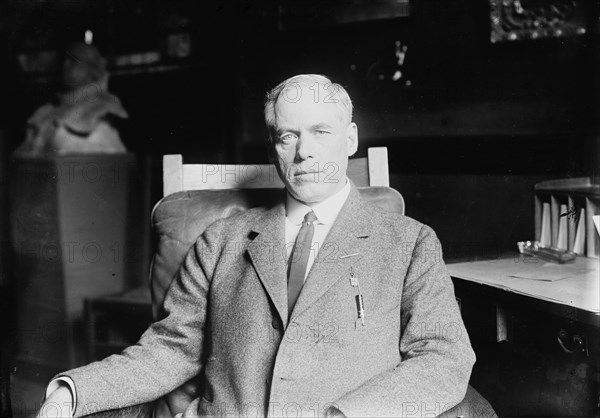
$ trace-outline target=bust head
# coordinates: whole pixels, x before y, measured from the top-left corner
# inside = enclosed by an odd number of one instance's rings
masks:
[[[66,50],[62,68],[62,80],[63,88],[67,91],[72,91],[91,84],[96,84],[99,90],[107,90],[108,74],[106,67],[106,59],[103,57],[95,46],[82,43],[75,43],[70,45]]]

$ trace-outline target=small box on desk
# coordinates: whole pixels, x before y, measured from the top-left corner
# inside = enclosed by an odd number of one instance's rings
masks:
[[[85,360],[82,327],[84,298],[120,292],[126,288],[126,277],[131,264],[127,253],[135,216],[132,210],[136,201],[135,175],[136,161],[133,154],[109,155],[108,154],[59,156],[49,159],[16,159],[11,162],[10,218],[14,259],[14,279],[17,292],[17,353],[19,362],[25,362],[40,370],[47,369],[49,373],[79,365]]]

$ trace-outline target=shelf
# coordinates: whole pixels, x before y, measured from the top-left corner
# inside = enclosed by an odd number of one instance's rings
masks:
[[[536,192],[541,195],[552,195],[567,196],[583,198],[587,197],[589,198],[600,199],[600,185],[589,185],[591,186],[578,187],[568,188],[570,187],[557,188],[541,189],[537,189]]]
[[[364,2],[355,0],[348,3],[343,3],[327,1],[311,3],[301,2],[283,2],[280,6],[279,26],[282,30],[301,29],[312,27],[345,24],[349,24],[410,16],[410,5],[409,0],[386,0],[378,2]]]
[[[145,74],[162,73],[178,71],[182,71],[201,68],[205,66],[205,63],[175,63],[167,64],[145,65],[121,67],[113,67],[108,69],[111,76],[123,76]]]
[[[184,63],[168,63],[149,65],[137,65],[118,67],[109,67],[108,71],[111,77],[116,77],[136,75],[157,74],[189,70],[200,69],[206,66],[206,63],[194,62],[188,62]],[[23,74],[22,80],[26,84],[49,84],[57,82],[54,74],[44,73],[42,74]]]

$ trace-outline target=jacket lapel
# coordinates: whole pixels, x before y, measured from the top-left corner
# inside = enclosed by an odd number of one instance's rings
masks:
[[[278,312],[285,330],[288,321],[287,304],[287,289],[285,253],[285,205],[281,203],[271,209],[262,213],[255,221],[251,229],[256,236],[248,247],[248,252],[260,280]]]
[[[369,211],[364,205],[355,186],[351,183],[351,191],[347,200],[334,223],[317,255],[317,259],[313,265],[305,282],[291,316],[290,322],[314,303],[338,281],[343,278],[350,279],[350,266],[362,256],[368,246],[368,239],[371,229],[371,224]]]

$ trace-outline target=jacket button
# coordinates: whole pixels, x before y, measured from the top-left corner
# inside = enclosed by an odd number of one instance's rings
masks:
[[[279,323],[277,319],[275,317],[272,321],[272,326],[274,329],[278,329],[279,327]]]

